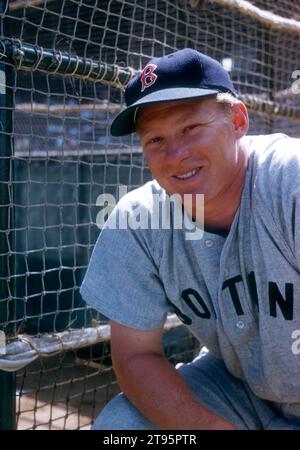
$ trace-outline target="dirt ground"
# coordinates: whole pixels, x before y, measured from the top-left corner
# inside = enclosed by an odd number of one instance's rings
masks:
[[[92,423],[106,403],[117,394],[119,390],[111,364],[110,351],[110,345],[102,343],[91,347],[50,357],[40,358],[17,374],[17,429],[23,429],[45,430],[52,429],[58,430],[65,429],[89,429]],[[191,360],[199,350],[199,343],[195,341],[187,331],[182,328],[167,333],[164,337],[166,355],[173,364],[183,361],[187,362]]]
[[[119,392],[118,386],[111,366],[87,359],[72,355],[59,356],[36,361],[23,371],[17,375],[17,395],[16,399],[17,415],[17,429],[59,430],[66,429],[90,429],[91,424],[105,404]]]

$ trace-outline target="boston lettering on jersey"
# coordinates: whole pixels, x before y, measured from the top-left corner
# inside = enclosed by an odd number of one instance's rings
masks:
[[[271,316],[276,318],[280,312],[285,320],[293,320],[293,310],[294,300],[293,283],[285,283],[285,296],[283,296],[279,288],[275,282],[269,280],[268,285],[268,299],[270,317]],[[195,315],[204,319],[210,319],[211,315],[211,312],[201,295],[194,289],[189,288],[182,291],[181,297],[188,307],[192,310]],[[244,283],[241,274],[223,281],[222,290],[228,289],[235,311],[238,316],[244,315],[244,312],[237,288],[238,283]],[[256,281],[254,272],[252,272],[247,275],[247,283],[251,298],[256,308],[259,309],[258,295]],[[175,305],[169,301],[174,311],[185,325],[192,325],[192,319],[185,314]]]

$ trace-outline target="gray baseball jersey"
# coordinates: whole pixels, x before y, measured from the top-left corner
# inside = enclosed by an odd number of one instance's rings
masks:
[[[227,236],[205,232],[202,239],[186,240],[184,229],[110,229],[110,223],[117,217],[133,215],[137,206],[152,215],[154,193],[167,199],[167,194],[156,181],[152,181],[126,195],[121,199],[98,238],[80,293],[90,305],[115,321],[134,328],[149,330],[162,326],[168,312],[175,312],[197,338],[203,342],[215,356],[223,359],[228,369],[233,375],[246,381],[257,396],[275,402],[285,416],[300,416],[300,141],[281,134],[265,136],[249,136],[244,138],[250,150],[249,161],[240,206]]]

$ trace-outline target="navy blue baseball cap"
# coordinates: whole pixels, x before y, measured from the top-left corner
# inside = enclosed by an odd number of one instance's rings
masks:
[[[228,92],[235,96],[236,95],[233,85],[227,72],[218,61],[193,49],[186,48],[164,56],[151,59],[139,75],[135,76],[128,84],[125,93],[125,99],[127,108],[120,112],[113,121],[111,127],[111,134],[114,136],[121,136],[136,132],[136,125],[135,121],[137,109],[143,106],[157,103],[211,96],[221,92]]]

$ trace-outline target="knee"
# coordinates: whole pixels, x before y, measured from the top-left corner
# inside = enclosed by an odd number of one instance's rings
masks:
[[[92,430],[134,430],[145,429],[143,430],[155,429],[155,426],[138,411],[129,401],[124,394],[119,394],[106,405],[101,412],[92,425]]]

